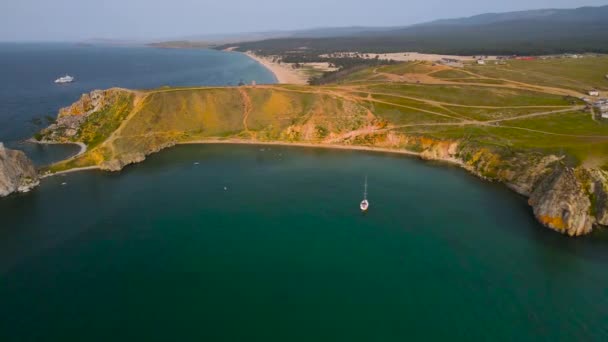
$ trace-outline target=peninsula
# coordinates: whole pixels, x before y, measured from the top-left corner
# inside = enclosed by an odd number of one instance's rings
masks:
[[[607,96],[608,82],[603,76],[608,72],[608,58],[603,56],[586,56],[578,59],[559,58],[494,62],[483,65],[467,61],[460,67],[431,62],[409,62],[359,69],[323,86],[290,85],[266,85],[235,87],[192,87],[145,90],[111,89],[94,91],[59,112],[57,122],[35,135],[38,140],[61,142],[80,142],[87,145],[86,152],[72,159],[54,164],[44,171],[49,174],[85,168],[117,171],[129,164],[143,161],[147,155],[177,144],[204,143],[253,143],[365,149],[413,154],[425,159],[452,162],[487,180],[500,182],[528,198],[537,219],[547,227],[571,236],[585,235],[596,228],[608,225],[608,122],[584,92],[589,89],[598,89],[600,96]]]

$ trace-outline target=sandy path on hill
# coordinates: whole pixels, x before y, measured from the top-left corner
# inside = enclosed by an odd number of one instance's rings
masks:
[[[251,100],[245,89],[239,86],[238,90],[241,95],[243,103],[243,123],[244,131],[250,134],[251,134],[247,123],[249,115],[252,110],[252,105]]]

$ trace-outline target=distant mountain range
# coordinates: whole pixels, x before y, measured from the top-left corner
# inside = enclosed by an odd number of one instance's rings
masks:
[[[257,50],[270,53],[297,49],[319,52],[358,51],[363,52],[391,52],[410,51],[458,54],[544,54],[568,52],[589,52],[608,53],[608,5],[599,7],[584,7],[573,9],[546,9],[501,13],[488,13],[465,18],[439,20],[421,24],[399,27],[360,27],[324,28],[296,31],[273,32],[257,34],[258,39],[237,39],[222,42],[218,41],[220,48],[230,45],[238,45],[240,50]]]
[[[584,7],[573,9],[545,9],[522,11],[499,13],[487,13],[464,18],[438,20],[422,24],[414,26],[470,26],[494,24],[508,22],[530,21],[541,22],[549,22],[558,23],[599,21],[608,19],[608,6],[600,7]]]

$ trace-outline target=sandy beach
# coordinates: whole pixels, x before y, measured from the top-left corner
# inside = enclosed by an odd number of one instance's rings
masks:
[[[256,61],[261,64],[273,73],[280,84],[295,84],[304,85],[308,83],[308,78],[302,71],[298,70],[292,68],[291,64],[281,64],[273,62],[270,58],[255,55],[251,52],[246,52],[245,54]]]

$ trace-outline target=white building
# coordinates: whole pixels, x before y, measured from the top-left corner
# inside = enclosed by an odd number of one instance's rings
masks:
[[[485,60],[481,59],[478,59],[477,62],[477,64],[481,65],[485,65]]]
[[[594,110],[595,108],[596,113],[600,113],[599,114],[602,119],[608,119],[608,99],[602,99],[593,104]]]
[[[588,90],[588,95],[591,96],[595,96],[595,97],[599,96],[599,91],[597,90],[590,90],[589,92]]]

